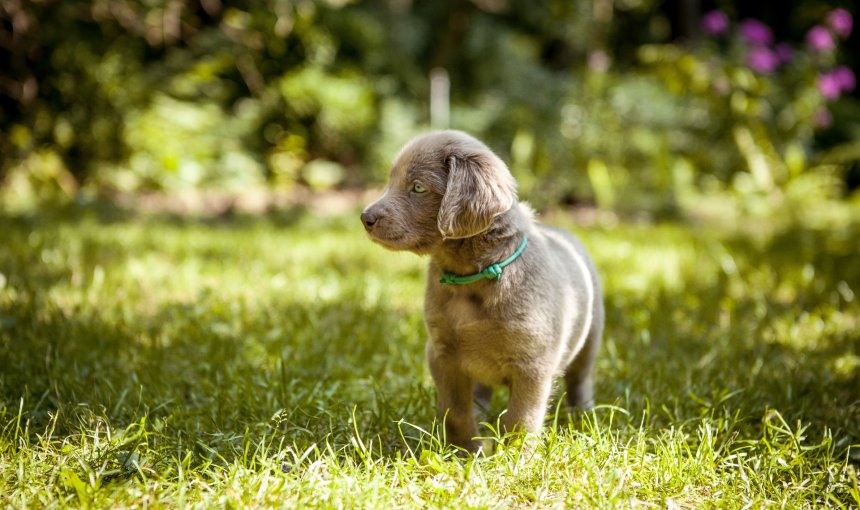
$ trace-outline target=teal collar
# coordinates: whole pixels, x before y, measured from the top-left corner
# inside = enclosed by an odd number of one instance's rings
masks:
[[[440,279],[440,283],[446,285],[466,285],[484,279],[497,280],[501,280],[502,274],[502,269],[510,264],[514,261],[522,254],[526,247],[528,239],[528,235],[524,235],[522,242],[516,251],[509,257],[501,262],[492,265],[475,274],[462,276],[447,272],[443,272],[442,278]]]

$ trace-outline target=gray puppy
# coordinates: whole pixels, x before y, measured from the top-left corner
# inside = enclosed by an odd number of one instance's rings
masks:
[[[430,338],[426,348],[429,366],[438,390],[438,410],[445,423],[448,442],[473,451],[479,449],[478,432],[472,409],[474,397],[487,399],[491,386],[506,385],[510,390],[509,406],[501,421],[505,431],[538,431],[543,424],[554,378],[564,374],[569,404],[588,408],[592,398],[592,366],[602,338],[604,315],[602,295],[596,270],[581,242],[570,233],[537,224],[528,205],[517,202],[516,184],[506,165],[480,141],[460,131],[434,131],[415,138],[404,147],[395,160],[384,195],[364,210],[360,217],[371,239],[387,248],[431,256],[425,300],[425,320]]]

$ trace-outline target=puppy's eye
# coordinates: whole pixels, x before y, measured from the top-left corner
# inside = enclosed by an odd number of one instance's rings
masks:
[[[412,191],[416,193],[424,193],[428,191],[428,189],[421,183],[417,181],[413,183]]]

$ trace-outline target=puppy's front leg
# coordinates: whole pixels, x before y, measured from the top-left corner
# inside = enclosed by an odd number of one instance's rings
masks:
[[[431,341],[427,350],[429,367],[437,388],[437,405],[440,419],[445,419],[446,434],[448,442],[473,452],[477,451],[480,446],[480,442],[474,438],[478,435],[476,423],[472,413],[472,398],[473,382],[455,363],[450,357],[435,350]]]
[[[552,376],[518,373],[512,379],[510,389],[510,398],[507,412],[502,416],[501,421],[505,432],[519,431],[538,432],[543,425],[547,403],[551,392],[552,382]]]

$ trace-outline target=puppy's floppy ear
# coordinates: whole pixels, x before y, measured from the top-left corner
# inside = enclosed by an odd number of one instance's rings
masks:
[[[452,155],[447,158],[448,171],[447,186],[438,214],[438,227],[444,238],[455,239],[471,237],[488,229],[495,218],[508,210],[516,201],[516,184],[505,164],[493,154],[478,153],[469,155]]]

